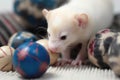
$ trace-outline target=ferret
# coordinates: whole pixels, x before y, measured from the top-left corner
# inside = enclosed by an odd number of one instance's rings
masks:
[[[83,63],[87,55],[87,53],[86,49],[87,43],[91,36],[95,34],[98,31],[105,28],[109,27],[112,21],[113,15],[113,9],[111,0],[69,0],[69,2],[65,4],[58,8],[51,10],[43,9],[43,11],[42,12],[46,19],[48,24],[48,28],[47,29],[49,42],[48,43],[49,49],[54,52],[61,53],[63,61],[71,61],[72,66],[73,65],[76,65],[81,64],[82,61]],[[77,56],[75,60],[71,60],[70,57],[70,49],[80,43],[82,43],[82,47]]]

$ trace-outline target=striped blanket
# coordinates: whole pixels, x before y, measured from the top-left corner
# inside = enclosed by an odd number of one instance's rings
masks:
[[[19,24],[20,23],[16,21],[18,20],[15,19],[14,13],[4,13],[6,14],[1,14],[0,17],[0,41],[2,45],[6,45],[8,41],[12,34],[17,33],[15,32],[20,31],[24,29],[24,27]]]

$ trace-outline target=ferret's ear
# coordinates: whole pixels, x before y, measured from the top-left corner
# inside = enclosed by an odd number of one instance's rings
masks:
[[[88,23],[88,18],[87,14],[82,14],[78,15],[78,14],[74,16],[76,22],[79,27],[85,28]]]
[[[46,9],[44,9],[42,10],[42,14],[43,14],[45,18],[47,18],[47,14],[50,12]]]

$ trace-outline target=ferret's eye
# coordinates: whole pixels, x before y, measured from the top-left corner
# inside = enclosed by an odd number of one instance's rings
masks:
[[[62,40],[64,40],[68,37],[66,36],[61,36],[60,39]]]

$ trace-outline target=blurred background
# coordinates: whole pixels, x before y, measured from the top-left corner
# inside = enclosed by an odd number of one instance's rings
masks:
[[[0,12],[11,11],[13,10],[13,1],[15,0],[0,0]],[[114,10],[115,14],[118,13],[120,13],[120,0],[113,0],[114,6],[115,7]]]

